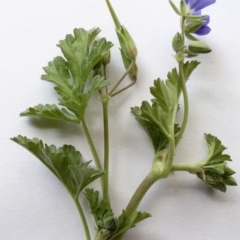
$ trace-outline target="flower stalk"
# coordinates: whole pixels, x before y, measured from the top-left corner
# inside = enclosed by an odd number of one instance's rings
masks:
[[[103,198],[107,203],[107,204],[110,209],[109,190],[109,135],[108,110],[108,105],[110,100],[110,96],[106,95],[102,95],[100,96],[103,110],[103,118],[104,136],[104,173],[105,173],[103,177]]]

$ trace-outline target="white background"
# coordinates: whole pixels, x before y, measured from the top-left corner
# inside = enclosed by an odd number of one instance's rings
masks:
[[[83,154],[86,160],[92,159],[83,134],[79,127],[53,121],[44,122],[38,119],[20,118],[18,114],[26,109],[39,103],[57,103],[57,97],[51,84],[40,80],[40,76],[43,72],[42,67],[61,52],[55,45],[76,27],[90,28],[99,26],[102,30],[100,36],[104,36],[115,44],[112,50],[112,62],[108,69],[109,80],[115,82],[124,71],[118,49],[119,45],[114,30],[114,26],[104,0],[50,0],[32,1],[2,0],[0,5],[0,82],[1,114],[0,145],[1,154],[0,167],[0,239],[9,240],[72,240],[85,239],[81,223],[73,202],[62,185],[35,157],[8,139],[19,134],[41,138],[46,142],[60,146],[65,143],[75,145]],[[134,38],[139,51],[137,62],[139,69],[139,77],[136,85],[121,95],[113,98],[110,104],[111,178],[110,195],[115,213],[119,215],[128,202],[133,192],[150,169],[153,152],[147,135],[134,119],[129,110],[133,106],[139,106],[142,100],[150,100],[149,88],[156,77],[166,78],[166,72],[176,65],[172,56],[171,39],[179,29],[179,19],[170,7],[167,0],[111,0],[120,19]],[[229,1],[220,0],[203,12],[211,15],[211,34],[201,39],[211,46],[213,53],[198,58],[202,63],[194,73],[188,84],[190,103],[190,114],[188,126],[183,139],[176,152],[176,162],[197,161],[203,159],[207,152],[204,133],[212,133],[222,140],[233,160],[229,165],[238,172],[235,177],[240,184],[239,168],[240,164],[240,75],[239,71],[240,39],[240,2],[236,0]],[[240,187],[229,187],[225,194],[208,188],[195,176],[185,173],[177,173],[167,179],[156,183],[147,194],[138,210],[149,212],[154,216],[128,232],[126,239],[157,240],[213,240],[238,240],[240,235]],[[100,105],[96,98],[91,101],[91,108],[87,113],[90,127],[101,157],[102,155],[102,118]],[[182,106],[178,118],[180,122],[183,110]],[[87,208],[86,200],[82,198],[83,205]],[[93,224],[92,218],[88,216],[89,223]],[[126,78],[125,83],[131,81]]]

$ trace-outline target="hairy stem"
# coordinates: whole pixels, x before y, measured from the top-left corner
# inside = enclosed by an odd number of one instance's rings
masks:
[[[185,163],[173,164],[171,169],[172,173],[174,171],[186,171],[190,173],[194,173],[201,172],[201,163],[199,162],[200,163],[196,162],[198,163]]]
[[[93,158],[95,162],[97,169],[102,171],[103,170],[98,154],[93,141],[87,125],[85,119],[82,119],[82,126],[88,142],[91,152],[93,156]],[[104,185],[103,183],[103,179],[101,176],[101,181],[102,189],[104,188],[103,185]]]
[[[135,61],[132,61],[130,65],[124,74],[119,80],[113,88],[109,93],[110,97],[111,96],[115,95],[114,92],[121,83],[129,73],[131,71],[135,64]]]
[[[103,74],[105,79],[107,80],[107,76],[106,65],[104,65],[103,68]],[[105,89],[106,95],[108,95],[108,86],[106,86]]]
[[[109,137],[108,110],[108,105],[110,98],[109,96],[102,95],[101,98],[101,100],[103,108],[103,116],[104,134],[104,171],[105,173],[103,177],[103,198],[107,203],[110,208],[109,191]]]
[[[126,208],[126,211],[131,214],[132,213],[137,209],[141,201],[147,192],[150,188],[159,178],[153,175],[151,171],[145,178],[139,186],[132,197]]]
[[[91,240],[91,237],[88,226],[83,210],[79,201],[78,197],[74,197],[74,201],[78,210],[79,214],[81,218],[85,233],[86,237],[86,240]]]
[[[176,147],[177,146],[181,139],[183,135],[186,128],[187,123],[188,119],[189,109],[188,95],[186,87],[186,82],[184,74],[184,68],[183,70],[184,64],[183,62],[179,62],[179,76],[181,84],[183,94],[184,102],[184,114],[183,121],[181,127],[181,128],[175,142]],[[181,30],[182,30],[181,34],[183,41],[183,47],[185,44],[185,19],[186,18],[182,17],[181,22]]]
[[[120,21],[119,21],[117,16],[109,0],[106,0],[107,5],[111,15],[113,19],[115,25],[118,30],[121,26]]]
[[[133,80],[130,84],[125,87],[124,87],[118,91],[116,92],[111,95],[112,97],[115,96],[120,93],[126,90],[131,87],[136,83],[137,79],[136,78],[134,79]]]
[[[181,139],[183,135],[186,128],[187,122],[188,121],[189,107],[188,95],[187,91],[185,78],[184,75],[183,67],[183,63],[179,63],[179,75],[181,83],[182,90],[183,94],[184,102],[184,112],[183,121],[179,132],[177,138],[176,136],[175,145],[177,146]]]

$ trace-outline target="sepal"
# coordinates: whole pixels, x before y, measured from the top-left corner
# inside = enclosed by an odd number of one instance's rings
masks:
[[[176,6],[171,0],[169,0],[169,2],[173,10],[174,10],[177,15],[181,16],[181,12],[180,11]]]

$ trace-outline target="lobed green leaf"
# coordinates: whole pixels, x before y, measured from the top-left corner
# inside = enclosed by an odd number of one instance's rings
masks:
[[[188,62],[184,63],[184,68],[183,66],[184,70],[184,76],[186,81],[187,81],[192,73],[197,67],[200,63],[201,62],[195,61],[190,61],[192,62],[186,61]]]
[[[208,147],[208,154],[206,158],[202,163],[201,167],[202,171],[197,173],[197,176],[201,179],[208,185],[214,188],[223,192],[225,192],[227,188],[227,185],[232,186],[236,186],[237,184],[235,180],[231,175],[235,173],[233,170],[226,166],[227,165],[227,161],[231,161],[230,156],[226,154],[223,154],[223,152],[226,148],[222,145],[221,141],[216,137],[215,137],[210,134],[206,134],[205,136],[207,141]]]
[[[78,124],[80,123],[80,119],[77,118],[74,114],[70,113],[67,109],[63,108],[59,108],[54,104],[52,105],[48,104],[44,105],[40,104],[39,105],[32,107],[29,108],[25,111],[20,114],[20,116],[28,116],[45,118],[50,119],[59,120],[73,123]]]
[[[103,174],[101,171],[95,170],[89,167],[88,166],[90,162],[84,162],[81,153],[74,148],[73,146],[69,145],[64,145],[63,147],[57,148],[53,145],[49,145],[45,144],[40,140],[36,138],[30,139],[19,135],[18,137],[14,137],[12,140],[31,152],[33,154],[57,177],[74,197],[78,197],[79,193],[90,183]]]
[[[109,239],[110,240],[112,240],[117,236],[124,232],[133,227],[140,222],[152,216],[150,214],[145,212],[141,212],[135,211],[131,214],[125,211],[123,211],[121,215],[116,219],[116,228],[113,233]]]
[[[114,230],[115,228],[115,222],[114,215],[112,211],[109,207],[106,201],[102,200],[99,199],[99,191],[96,191],[92,189],[86,189],[85,191],[85,195],[90,205],[91,212],[94,217],[98,230],[98,231],[101,235],[104,231],[104,235],[106,235],[110,236]]]

